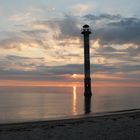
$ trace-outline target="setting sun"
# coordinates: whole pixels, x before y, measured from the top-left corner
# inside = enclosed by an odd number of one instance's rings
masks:
[[[76,78],[77,76],[77,74],[73,74],[72,77],[72,78]]]

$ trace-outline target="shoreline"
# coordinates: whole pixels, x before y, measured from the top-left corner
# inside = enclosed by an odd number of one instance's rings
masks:
[[[138,108],[134,109],[121,110],[115,111],[103,112],[95,113],[83,114],[77,115],[65,116],[53,118],[44,119],[29,121],[31,120],[27,121],[12,122],[4,123],[0,123],[0,127],[3,126],[19,125],[30,124],[46,123],[49,122],[61,121],[76,120],[90,118],[92,117],[93,118],[109,116],[119,115],[128,114],[140,112],[140,109]]]
[[[49,120],[45,121],[27,122],[23,123],[5,124],[1,124],[0,127],[0,140],[9,140],[14,139],[18,140],[27,139],[32,140],[37,138],[38,140],[49,139],[55,140],[60,139],[79,139],[83,140],[90,139],[88,140],[95,138],[93,139],[102,140],[107,139],[107,140],[115,137],[118,139],[123,139],[121,140],[128,139],[128,140],[135,139],[135,140],[140,139],[140,136],[138,135],[140,131],[140,109],[134,109],[136,110],[131,110],[114,112],[114,114],[109,113],[105,115],[99,115],[97,116],[89,115],[76,118],[68,118],[60,120]]]

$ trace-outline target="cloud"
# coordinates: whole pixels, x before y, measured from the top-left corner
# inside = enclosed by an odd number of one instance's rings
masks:
[[[104,20],[102,19],[111,20],[117,20],[122,18],[122,16],[118,14],[114,15],[108,14],[101,14],[97,16],[97,15],[88,14],[84,16],[85,19],[97,21],[95,20]]]
[[[27,30],[21,31],[24,33],[28,35],[35,36],[40,36],[41,34],[45,34],[49,32],[46,30],[45,30],[41,29],[43,30],[39,29],[37,30]]]
[[[18,14],[10,16],[9,19],[11,21],[20,22],[18,21],[22,22],[20,21],[26,21],[24,20],[29,21],[30,18],[31,20],[31,13],[27,12],[26,13]]]
[[[18,38],[14,37],[16,38],[10,38],[2,40],[0,40],[0,49],[12,49],[10,50],[14,49],[18,51],[20,51],[24,48],[32,47],[31,48],[37,47],[41,47],[42,46],[43,48],[44,45],[42,41],[38,39],[24,38]]]
[[[60,36],[61,37],[65,38],[63,37],[69,37],[74,38],[75,37],[79,37],[79,33],[80,29],[78,26],[79,25],[79,21],[73,16],[66,15],[64,19],[59,22],[58,23],[61,33]]]
[[[64,15],[64,18],[57,20],[53,19],[55,20],[49,20],[37,21],[32,23],[31,26],[34,30],[47,30],[50,35],[53,34],[54,37],[57,37],[53,39],[55,39],[59,38],[60,40],[59,36],[62,38],[60,39],[64,39],[64,37],[79,37],[80,33],[81,23],[75,16],[71,15]],[[54,36],[55,35],[57,36]]]
[[[30,57],[17,56],[13,55],[9,55],[5,57],[7,58],[6,59],[10,60],[11,61],[18,61],[16,60],[21,61],[25,61],[34,60],[38,60],[43,61],[45,59],[41,57],[34,58]]]
[[[27,57],[12,55],[7,55],[6,57],[2,58],[2,60],[0,62],[2,65],[0,67],[1,70],[5,71],[9,70],[8,71],[12,70],[11,71],[35,71],[38,65],[43,65],[44,63],[44,58],[40,57],[32,58],[34,57]]]
[[[93,15],[87,15],[83,17],[91,21],[91,24],[94,28],[94,24],[93,26],[92,23],[96,23],[95,24],[96,29],[95,27],[93,31],[94,35],[94,38],[98,39],[99,38],[105,44],[119,44],[130,43],[139,44],[140,42],[140,19],[131,17],[129,18],[123,17],[119,15],[113,15],[106,14],[97,16]],[[103,22],[105,24],[101,24],[100,26],[99,21]],[[103,20],[106,19],[106,21],[100,21]],[[97,23],[94,21],[98,21]],[[96,28],[96,24],[98,24],[97,26]]]
[[[140,58],[140,45],[138,45],[134,47],[132,46],[129,47],[124,50],[121,50],[127,52],[130,57],[135,56],[139,56]]]
[[[135,57],[140,57],[140,47],[139,45],[131,44],[124,44],[122,45],[103,45],[96,49],[96,54],[97,54],[111,58],[112,56],[112,58],[116,57],[118,59],[122,59],[123,61],[124,57],[128,57],[129,59],[130,60],[134,58]],[[119,55],[118,56],[118,57],[115,56]]]
[[[1,77],[8,79],[8,78],[17,79],[32,80],[39,79],[45,80],[46,78],[50,80],[64,80],[68,79],[68,76],[75,73],[79,74],[83,74],[83,50],[82,35],[80,35],[80,29],[85,21],[85,17],[90,24],[93,29],[93,34],[91,37],[91,69],[93,69],[92,73],[97,74],[111,74],[116,75],[119,73],[123,73],[128,74],[139,70],[140,48],[139,42],[140,38],[139,30],[140,20],[136,18],[128,18],[117,15],[102,14],[98,16],[92,15],[87,15],[81,18],[71,15],[65,15],[63,19],[43,20],[39,20],[32,22],[26,26],[17,32],[10,33],[10,37],[6,32],[5,34],[6,38],[0,40],[0,49],[3,49],[0,53],[3,57],[0,63],[1,64],[0,69],[1,69],[0,73]],[[14,53],[12,52],[14,49]]]
[[[67,81],[72,82],[76,81],[83,82],[83,76],[80,78],[73,79],[72,76],[75,73],[79,75],[82,75],[83,73],[83,65],[77,64],[69,64],[71,65],[55,66],[38,66],[35,70],[27,71],[19,69],[14,69],[0,70],[0,76],[2,81],[2,79],[9,80],[20,80],[39,81],[60,81],[58,82]],[[137,70],[140,69],[140,67],[138,64],[137,66],[121,65],[117,66],[93,64],[92,66],[91,64],[91,69],[93,69],[92,74],[94,73],[94,78],[93,76],[94,81],[129,81],[139,81],[139,74]],[[113,77],[115,78],[110,78]],[[97,77],[96,75],[97,73]]]
[[[91,35],[91,39],[93,40],[100,39],[103,44],[124,44],[128,43],[139,44],[140,36],[140,19],[134,18],[129,18],[123,17],[120,15],[100,14],[102,15],[96,16],[98,15],[86,15],[82,18],[84,19],[78,19],[77,17],[71,15],[65,15],[65,17],[63,19],[54,21],[39,21],[34,24],[34,26],[39,27],[43,29],[49,29],[48,33],[51,34],[54,32],[57,36],[53,36],[56,37],[52,39],[77,38],[81,38],[80,32],[83,22],[82,20],[84,20],[86,17],[87,22],[90,22],[91,28],[93,27],[93,34],[95,35]],[[51,30],[54,29],[55,29],[55,31]]]

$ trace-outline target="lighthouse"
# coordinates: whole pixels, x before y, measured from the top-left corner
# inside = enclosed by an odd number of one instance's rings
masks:
[[[90,70],[90,49],[89,40],[89,36],[91,33],[91,31],[89,25],[85,24],[87,25],[84,25],[82,29],[81,34],[83,34],[84,40],[84,96],[87,97],[91,97],[92,95],[91,89],[91,85]]]

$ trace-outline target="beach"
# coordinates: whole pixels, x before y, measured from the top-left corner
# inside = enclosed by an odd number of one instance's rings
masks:
[[[82,116],[57,120],[42,121],[32,122],[21,123],[9,124],[1,124],[0,127],[0,140],[139,140],[140,138],[140,110],[132,110],[128,111],[122,111],[114,113],[109,113],[105,115],[92,115]]]

